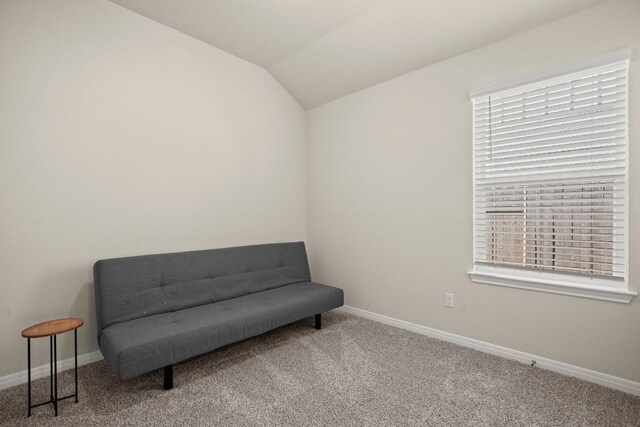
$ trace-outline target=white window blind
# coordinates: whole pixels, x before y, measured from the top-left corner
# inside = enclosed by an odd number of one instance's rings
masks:
[[[474,262],[480,264],[579,275],[594,276],[624,281],[627,269],[627,221],[628,205],[627,176],[628,60],[610,64],[474,98]]]

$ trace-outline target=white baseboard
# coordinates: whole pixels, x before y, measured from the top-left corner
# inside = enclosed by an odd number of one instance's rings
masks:
[[[345,305],[338,310],[406,330],[488,353],[530,365],[535,360],[535,366],[545,369],[581,379],[631,394],[640,396],[640,382],[637,382],[580,367],[500,346],[416,324]]]
[[[2,390],[17,385],[27,383],[28,379],[27,369],[23,371],[0,377],[0,390]],[[96,351],[94,352],[78,355],[78,366],[80,366],[95,362],[104,359],[100,351]],[[31,369],[31,373],[32,381],[43,377],[48,377],[50,372],[50,364],[46,364]],[[70,369],[73,369],[75,365],[73,357],[56,362],[57,364],[57,373]]]

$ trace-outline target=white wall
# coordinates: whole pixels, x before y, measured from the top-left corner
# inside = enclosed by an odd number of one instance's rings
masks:
[[[91,264],[101,258],[268,242],[306,239],[306,195],[305,112],[265,70],[103,0],[62,0],[54,1],[2,0],[0,8],[0,376],[26,369],[26,340],[20,337],[21,330],[32,323],[63,316],[80,316],[87,321],[79,333],[79,353],[97,350]],[[34,347],[34,365],[47,363],[48,355],[46,339]],[[72,334],[60,341],[61,359],[72,356]]]
[[[629,305],[472,283],[466,275],[472,264],[472,129],[469,90],[507,81],[529,74],[626,47],[632,48],[630,117],[631,235],[636,237],[640,228],[640,149],[636,146],[640,139],[640,1],[625,0],[608,3],[350,95],[307,112],[308,210],[308,233],[313,280],[343,286],[348,305],[640,382],[640,296]],[[640,291],[640,239],[632,238],[630,250],[630,288]],[[455,309],[444,308],[444,292],[455,293]]]

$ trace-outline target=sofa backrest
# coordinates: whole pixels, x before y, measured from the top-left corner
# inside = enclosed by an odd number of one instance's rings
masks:
[[[310,275],[304,242],[260,245],[121,258],[101,260],[94,264],[94,278],[98,333],[112,324],[138,318],[216,302],[291,284],[310,281]]]

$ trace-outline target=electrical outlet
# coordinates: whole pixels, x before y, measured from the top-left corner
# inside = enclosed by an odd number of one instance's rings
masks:
[[[454,295],[451,293],[445,293],[445,306],[453,308],[454,306]]]

